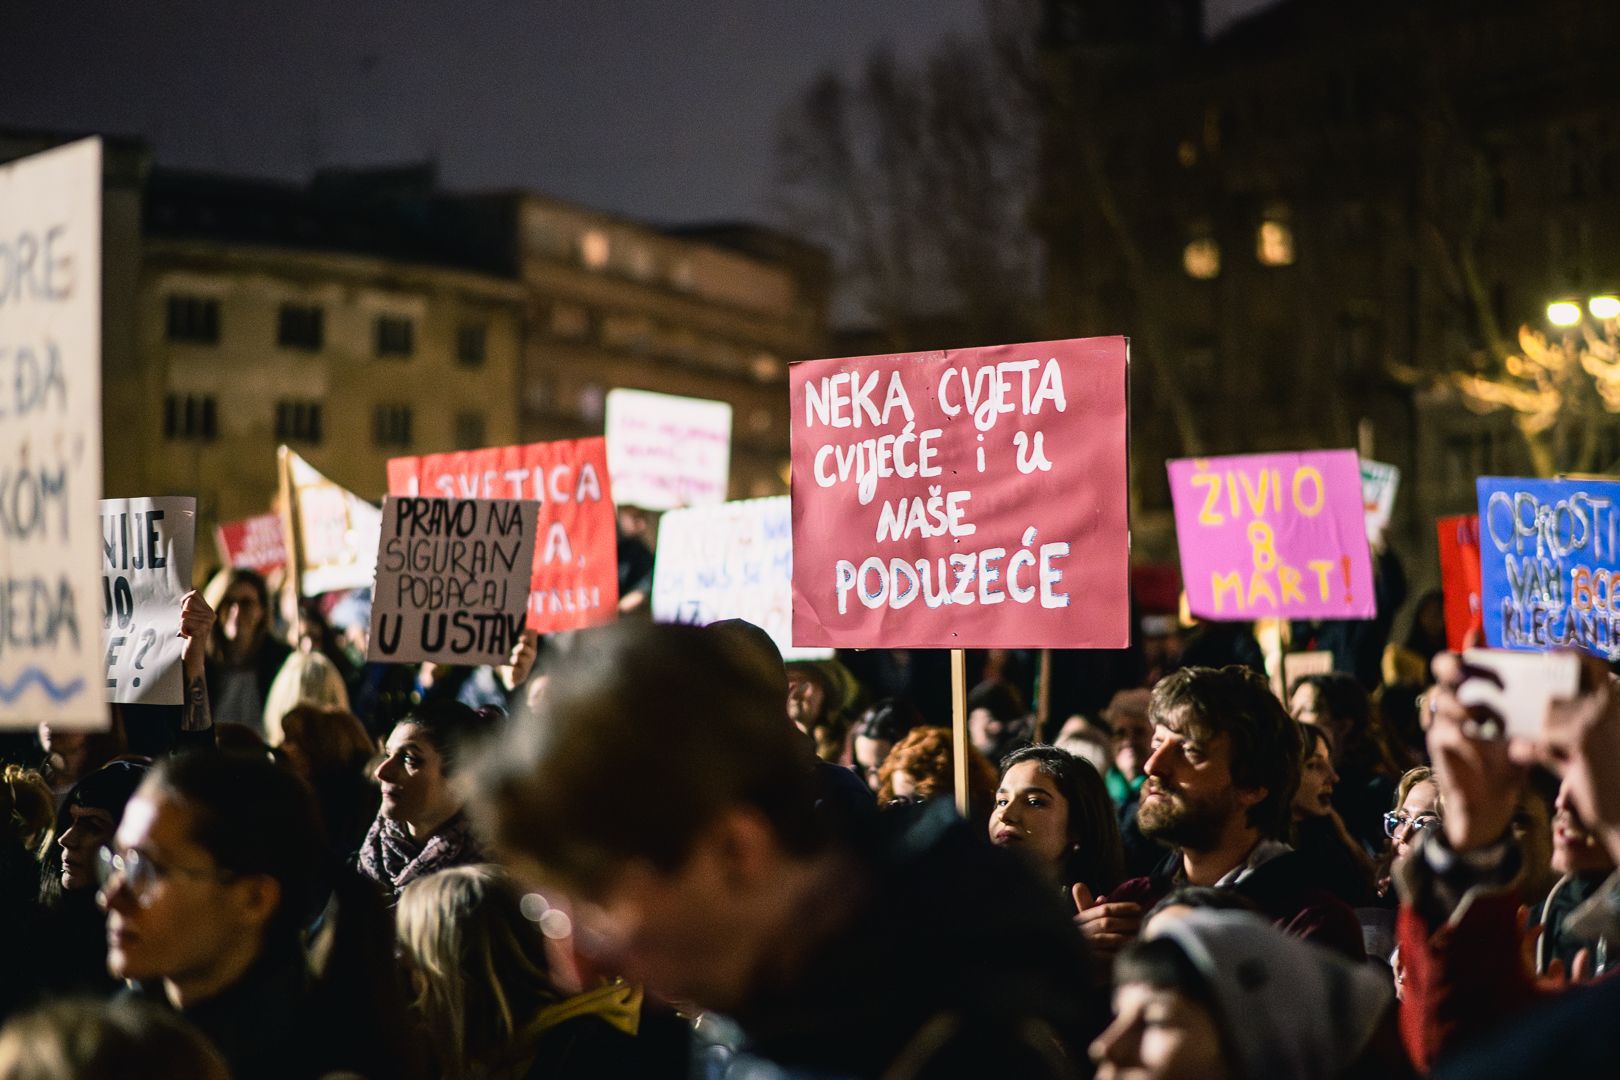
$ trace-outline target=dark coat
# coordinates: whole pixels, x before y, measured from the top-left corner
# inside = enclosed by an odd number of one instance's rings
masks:
[[[1309,862],[1297,852],[1287,852],[1264,862],[1233,887],[1233,891],[1249,899],[1261,913],[1290,935],[1331,947],[1357,961],[1366,959],[1360,924],[1350,906],[1332,894],[1315,876]],[[1124,882],[1104,898],[1108,902],[1135,902],[1147,911],[1179,884],[1176,878],[1181,866],[1181,855],[1174,851],[1154,874]]]
[[[957,817],[947,800],[884,812],[871,831],[874,846],[857,854],[850,890],[860,897],[854,917],[782,985],[764,988],[736,1018],[748,1037],[743,1054],[771,1061],[793,1075],[872,1077],[886,1075],[903,1059],[906,1077],[1020,1076],[1040,1080],[1085,1072],[1086,1044],[1106,1017],[1081,936],[1054,897],[1010,854],[990,846],[983,835]]]

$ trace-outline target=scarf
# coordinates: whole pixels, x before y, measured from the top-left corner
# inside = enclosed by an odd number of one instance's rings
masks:
[[[440,870],[483,861],[483,856],[463,814],[459,812],[452,817],[421,846],[416,843],[402,824],[379,815],[374,821],[360,849],[360,866],[365,875],[388,887],[395,897],[410,882]]]

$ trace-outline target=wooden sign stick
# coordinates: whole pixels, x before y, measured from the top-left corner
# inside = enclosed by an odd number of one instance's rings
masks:
[[[952,712],[952,729],[954,776],[954,786],[957,809],[965,819],[969,815],[968,785],[968,754],[970,750],[967,725],[965,651],[961,649],[951,649]]]

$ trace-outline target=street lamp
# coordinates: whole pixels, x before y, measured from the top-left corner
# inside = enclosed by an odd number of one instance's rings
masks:
[[[1604,321],[1620,318],[1620,297],[1612,295],[1601,295],[1592,297],[1588,300],[1587,309],[1593,319]]]
[[[1548,322],[1554,326],[1562,328],[1574,327],[1582,320],[1582,310],[1579,303],[1569,300],[1560,300],[1549,303],[1546,310]]]

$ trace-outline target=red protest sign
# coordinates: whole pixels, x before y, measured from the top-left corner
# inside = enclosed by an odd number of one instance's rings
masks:
[[[286,564],[285,536],[281,516],[271,513],[217,525],[215,532],[216,545],[224,565],[234,568],[247,568],[266,575]]]
[[[798,363],[790,368],[792,424],[793,638],[795,647],[1123,647],[1128,643],[1127,340],[1115,337]]]
[[[1469,635],[1483,630],[1481,601],[1482,585],[1479,521],[1476,513],[1439,518],[1437,525],[1448,649],[1459,652],[1466,646]]]
[[[599,437],[390,459],[387,464],[389,494],[454,498],[538,500],[540,508],[526,627],[544,633],[581,628],[612,621],[618,613],[617,540],[604,440]]]

